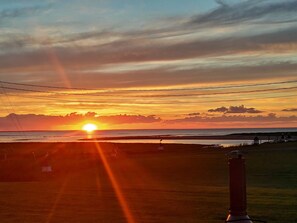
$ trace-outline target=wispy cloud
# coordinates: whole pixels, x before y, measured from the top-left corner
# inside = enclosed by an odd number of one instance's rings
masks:
[[[152,77],[157,73],[162,73],[169,84],[173,78],[168,79],[167,75],[177,78],[175,82],[180,81],[182,75],[197,78],[200,82],[204,75],[211,74],[227,80],[234,78],[241,79],[235,72],[240,72],[243,80],[248,78],[252,79],[262,77],[273,77],[277,70],[283,70],[282,75],[292,76],[291,72],[296,69],[297,59],[296,53],[297,39],[297,26],[293,24],[282,27],[274,26],[269,32],[261,31],[261,27],[253,27],[257,32],[245,32],[240,35],[234,35],[233,31],[227,30],[223,37],[187,39],[183,35],[196,34],[207,30],[209,26],[198,28],[188,28],[189,22],[184,22],[175,26],[171,24],[166,28],[115,31],[114,29],[107,30],[79,31],[72,33],[65,32],[53,35],[23,34],[3,34],[0,43],[0,48],[2,52],[0,56],[0,72],[32,69],[34,66],[34,71],[52,73],[54,76],[47,51],[51,49],[67,72],[71,73],[70,78],[75,81],[75,73],[88,73],[88,71],[97,70],[97,75],[87,74],[85,76],[96,76],[100,78],[116,73],[121,72],[123,77],[134,79],[135,73],[146,73]],[[297,5],[296,1],[273,2],[261,1],[246,1],[234,4],[228,4],[219,0],[220,5],[210,12],[200,14],[190,19],[192,23],[199,24],[209,22],[216,24],[217,20],[229,23],[234,23],[269,16],[278,13],[274,18],[284,18],[279,14],[293,18],[292,12]],[[243,59],[240,62],[240,57],[249,54],[261,57],[257,63]],[[226,55],[233,56],[237,59],[225,61]],[[175,41],[176,35],[182,35],[183,41]],[[231,64],[232,68],[221,69],[220,66],[227,67]],[[149,83],[144,74],[143,83]],[[34,8],[22,9],[26,12],[35,9]],[[277,59],[271,59],[270,55],[276,55]],[[36,5],[37,12],[43,8]],[[292,53],[289,59],[286,53]],[[132,82],[136,84],[140,82],[136,80]],[[193,75],[197,72],[201,75]],[[9,13],[17,15],[20,13]],[[217,80],[215,77],[210,80]],[[262,75],[258,75],[261,71]]]
[[[206,114],[196,114],[187,115],[187,117],[175,119],[166,119],[158,117],[154,115],[129,115],[127,114],[119,115],[101,116],[93,112],[90,112],[85,114],[71,113],[71,114],[55,116],[53,115],[22,114],[10,114],[0,118],[0,130],[5,131],[12,130],[16,131],[31,130],[54,129],[62,129],[81,128],[78,124],[87,122],[85,121],[93,122],[111,127],[121,128],[122,125],[126,128],[138,126],[146,126],[150,128],[158,128],[161,126],[164,128],[169,128],[173,126],[192,127],[202,124],[204,126],[212,127],[219,126],[226,126],[233,125],[236,123],[242,123],[243,125],[256,126],[266,124],[274,126],[281,126],[285,127],[294,126],[297,122],[297,116],[294,115],[290,116],[278,116],[272,113],[265,115],[232,115],[210,116]]]
[[[196,113],[189,113],[188,116],[197,116],[201,114],[198,112],[194,112]]]
[[[190,20],[190,24],[200,25],[207,24],[207,25],[214,24],[214,25],[221,24],[231,24],[244,22],[263,21],[271,22],[274,21],[285,21],[293,16],[296,19],[295,13],[297,9],[297,2],[293,0],[294,1],[269,1],[249,0],[241,1],[238,3],[233,4],[229,4],[224,1],[216,1],[219,3],[219,7],[207,13],[195,16]],[[279,15],[276,18],[275,15]]]
[[[248,116],[242,115],[230,115],[214,116],[216,117],[210,116],[200,116],[186,117],[181,119],[177,119],[167,120],[166,122],[171,124],[178,123],[188,123],[186,122],[195,123],[224,123],[229,122],[234,124],[235,122],[249,123],[253,125],[257,124],[258,121],[261,125],[264,123],[278,123],[278,122],[284,125],[284,126],[293,124],[297,122],[297,116],[278,116],[273,113],[269,113],[271,114],[265,115]],[[289,123],[289,122],[293,122],[294,123]]]
[[[290,112],[297,112],[297,108],[286,108],[288,109],[284,109],[281,111]]]
[[[116,125],[120,126],[124,124],[129,124],[134,125],[134,124],[157,123],[162,119],[154,115],[145,116],[143,115],[131,115],[125,114],[121,115],[101,116],[93,112],[88,112],[84,114],[79,114],[74,112],[69,114],[63,115],[58,115],[25,114],[16,114],[12,113],[4,117],[0,117],[0,130],[4,131],[12,130],[16,131],[31,130],[38,130],[63,128],[67,129],[75,127],[77,128],[77,123],[82,123],[86,121],[90,121],[108,125]]]
[[[160,122],[161,120],[161,118],[157,117],[154,115],[145,116],[141,115],[126,115],[127,114],[123,115],[105,116],[101,116],[100,115],[99,120],[106,123],[118,124],[129,123],[134,123],[132,124],[139,123],[149,123]]]
[[[239,105],[241,106],[233,106],[227,107],[229,108],[222,106],[224,107],[220,107],[215,109],[209,109],[208,112],[212,112],[225,113],[262,113],[263,111],[258,110],[254,108],[248,108],[243,105]]]
[[[8,19],[21,17],[26,16],[30,16],[43,12],[51,7],[51,4],[48,4],[44,5],[36,5],[32,6],[20,7],[8,8],[0,10],[0,19]]]
[[[289,0],[279,1],[269,0],[231,1],[218,0],[216,6],[209,11],[201,11],[197,14],[175,15],[150,19],[139,17],[142,27],[124,23],[131,20],[128,16],[116,26],[112,26],[113,13],[104,13],[97,25],[93,16],[88,17],[88,13],[97,14],[96,7],[92,11],[89,5],[85,5],[82,13],[74,14],[81,4],[60,3],[56,2],[52,9],[46,12],[47,18],[43,13],[52,5],[37,3],[25,7],[21,5],[0,9],[1,24],[10,24],[0,31],[0,80],[44,85],[63,86],[63,80],[67,80],[74,87],[107,90],[95,96],[87,95],[82,96],[46,94],[5,89],[2,93],[7,95],[26,113],[35,112],[27,104],[57,100],[39,109],[46,114],[63,114],[60,121],[66,120],[65,114],[72,111],[105,110],[101,118],[109,122],[129,124],[129,120],[138,123],[164,123],[170,119],[162,114],[170,112],[171,116],[188,114],[181,122],[196,121],[207,122],[239,119],[243,121],[256,118],[255,114],[263,111],[252,107],[238,106],[226,106],[226,103],[242,103],[249,100],[251,105],[261,108],[266,111],[281,112],[276,98],[284,98],[283,108],[290,108],[288,95],[293,99],[297,83],[284,83],[268,86],[254,86],[252,84],[288,81],[296,78],[297,60],[297,13],[297,1]],[[243,85],[247,83],[251,85],[233,90],[227,88],[217,89],[195,89],[199,86],[208,86],[223,85],[228,86],[235,84]],[[263,115],[258,116],[259,120],[275,122],[285,122],[278,113],[275,117]],[[207,108],[201,106],[211,100],[213,108],[205,114]],[[259,106],[261,98],[267,97],[267,107]],[[244,116],[230,118],[231,113],[247,114]],[[19,95],[31,97],[28,102],[20,99]],[[68,24],[62,27],[52,25],[61,23]],[[97,2],[91,2],[91,6],[97,6]],[[63,8],[71,6],[71,11]],[[197,104],[202,105],[194,110]],[[129,89],[139,90],[129,92]],[[30,119],[39,117],[33,115]],[[174,123],[181,123],[177,119]]]

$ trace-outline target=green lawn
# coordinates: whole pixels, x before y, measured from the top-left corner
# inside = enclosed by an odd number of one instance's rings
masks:
[[[94,145],[90,143],[48,144],[0,144],[0,150],[8,154],[7,160],[0,160],[0,210],[0,216],[1,222],[78,222],[127,222],[108,175]],[[102,144],[102,149],[126,203],[136,222],[144,223],[153,222],[205,222],[210,223],[223,222],[227,215],[229,203],[228,186],[228,171],[226,150],[204,149],[190,145],[179,146],[175,145],[165,146],[165,151],[160,152],[155,149],[156,145],[119,145],[119,154],[116,159],[109,155],[112,149],[110,144]],[[272,223],[297,222],[297,178],[297,144],[291,143],[278,146],[265,146],[254,148],[249,148],[246,157],[247,172],[248,212],[252,218],[266,220]],[[51,154],[51,162],[56,175],[48,179],[40,173],[39,162],[47,151]],[[34,151],[38,161],[32,161],[31,154]]]

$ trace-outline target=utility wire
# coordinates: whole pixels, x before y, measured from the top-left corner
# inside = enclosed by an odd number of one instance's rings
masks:
[[[222,92],[204,93],[198,93],[186,94],[160,95],[139,95],[133,97],[136,97],[173,97],[183,97],[200,96],[218,95],[241,94],[252,93],[266,92],[275,91],[289,90],[293,89],[297,89],[297,86],[293,86],[295,87],[287,87],[267,89],[250,90],[244,91],[240,91]]]
[[[26,136],[26,135],[24,131],[20,122],[20,121],[17,116],[9,116],[12,122],[18,130],[22,133],[25,138]],[[7,99],[8,103],[11,108],[12,113],[16,113],[13,106],[12,102],[11,102],[7,93],[2,87],[3,87],[3,83],[0,83],[0,86],[2,90],[2,94],[4,94]]]
[[[266,83],[251,84],[235,85],[215,86],[214,87],[186,88],[178,88],[158,89],[126,89],[108,90],[104,90],[104,92],[118,92],[116,91],[123,92],[136,92],[157,91],[181,91],[202,90],[212,90],[221,89],[238,88],[251,87],[266,86],[284,84],[297,83],[297,80],[291,80],[289,81],[274,82]],[[27,84],[12,82],[4,81],[0,81],[0,83],[2,83],[12,85],[27,86],[31,87],[48,88],[58,89],[71,90],[84,90],[82,91],[91,90],[96,90],[96,89],[76,88],[71,88],[56,86],[43,85]]]
[[[161,91],[159,92],[176,91],[186,91],[205,90],[217,90],[221,89],[238,88],[253,87],[266,86],[284,84],[297,83],[297,80],[290,80],[292,81],[275,82],[265,83],[253,84],[235,85],[214,86],[212,87],[201,87],[183,88],[177,88],[159,89],[138,89],[122,90],[118,90],[116,91],[131,92],[144,92],[148,91],[152,92],[156,92]]]
[[[28,86],[33,87],[48,88],[58,89],[73,90],[87,90],[89,89],[79,88],[67,87],[55,86],[43,85],[27,84],[12,82],[4,81],[0,81],[0,83],[8,84],[13,85]]]
[[[262,89],[254,90],[240,91],[222,92],[202,93],[183,94],[161,95],[160,94],[156,95],[133,95],[133,97],[180,97],[199,96],[219,95],[237,94],[254,93],[264,92],[277,91],[288,90],[297,89],[297,85],[292,87],[284,87],[278,88]],[[65,93],[49,92],[51,91],[35,90],[31,89],[17,88],[10,87],[0,86],[2,89],[6,89],[13,90],[29,92],[42,93],[46,93],[58,95],[86,96],[101,96],[97,94],[87,94]],[[120,96],[123,97],[124,95]],[[132,96],[127,96],[130,97]]]
[[[77,100],[65,99],[64,98],[62,99],[58,97],[54,96],[48,97],[49,96],[35,95],[21,95],[22,98],[28,98],[44,100],[51,101],[59,102],[72,103],[77,102]],[[226,99],[223,101],[241,101],[256,100],[267,99],[282,98],[286,98],[297,97],[297,94],[289,94],[291,95],[287,95],[273,96],[267,97],[247,98],[230,99]],[[107,103],[105,99],[104,102],[103,102],[91,100],[87,100],[79,101],[79,103],[91,103],[95,102],[99,104],[111,104],[117,102],[118,105],[118,100],[114,98],[115,102],[111,102],[114,100],[109,98]],[[208,100],[207,98],[207,101],[197,101],[197,99],[195,99],[195,103],[202,103],[217,102],[221,102],[222,100]],[[20,95],[19,94],[6,93],[8,94],[6,95],[12,96],[19,97]],[[166,101],[166,103],[151,103],[154,104],[171,104],[174,102]],[[143,101],[142,102],[138,102],[135,104],[147,104],[147,102]],[[180,101],[178,102],[187,103],[184,101]],[[193,103],[192,101],[188,103]],[[202,98],[200,99],[204,99],[206,98]],[[0,94],[2,94],[1,91]]]

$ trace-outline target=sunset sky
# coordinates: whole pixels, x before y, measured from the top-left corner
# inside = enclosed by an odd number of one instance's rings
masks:
[[[188,0],[184,1],[176,0],[87,0],[83,1],[43,0],[12,1],[0,0],[0,131],[13,130],[45,130],[80,129],[83,124],[90,122],[96,123],[99,129],[119,129],[194,128],[297,127],[297,1],[289,0],[278,1],[258,0],[243,1],[239,0]]]

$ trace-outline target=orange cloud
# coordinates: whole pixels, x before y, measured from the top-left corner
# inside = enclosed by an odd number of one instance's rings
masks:
[[[261,127],[265,126],[274,127],[296,127],[297,123],[297,116],[294,115],[290,116],[278,116],[275,114],[271,113],[267,115],[232,115],[210,116],[207,114],[190,115],[183,118],[175,119],[162,119],[153,115],[144,116],[142,115],[128,115],[126,114],[122,115],[100,116],[92,112],[84,114],[73,113],[62,116],[39,115],[31,114],[22,115],[12,114],[4,117],[0,117],[0,130],[3,131],[39,130],[62,130],[81,129],[80,123],[90,122],[99,123],[99,129],[101,124],[107,126],[113,129],[128,128],[139,128],[137,129],[146,128],[196,128],[213,128],[217,127],[224,128],[237,128],[239,123],[244,127]]]
[[[230,106],[229,108],[222,106],[224,107],[220,107],[215,109],[209,109],[208,112],[212,112],[227,113],[261,113],[263,112],[254,108],[248,108],[243,105],[240,106]]]
[[[128,115],[100,116],[93,112],[89,112],[85,114],[71,113],[64,116],[39,115],[35,114],[25,114],[21,115],[15,114],[10,114],[4,117],[0,117],[0,131],[12,131],[35,130],[53,130],[62,129],[66,130],[77,129],[81,130],[81,127],[77,127],[82,123],[88,121],[92,121],[97,123],[101,123],[104,125],[111,125],[115,126],[118,125],[129,124],[133,125],[138,124],[138,125],[157,122],[161,122],[161,119],[153,115],[146,116],[140,115]]]

